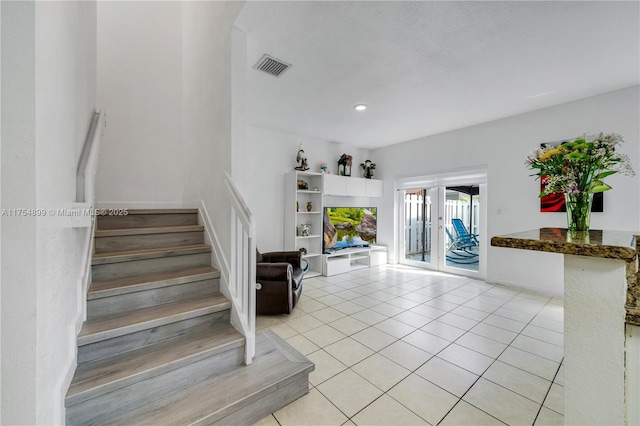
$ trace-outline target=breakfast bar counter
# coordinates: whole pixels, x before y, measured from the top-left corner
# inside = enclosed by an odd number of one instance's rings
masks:
[[[617,231],[591,230],[587,232],[573,232],[560,228],[543,228],[491,238],[491,246],[558,253],[564,255],[565,399],[565,424],[617,424],[636,424],[639,418],[640,394],[640,310],[638,306],[640,299],[638,260],[640,233]]]

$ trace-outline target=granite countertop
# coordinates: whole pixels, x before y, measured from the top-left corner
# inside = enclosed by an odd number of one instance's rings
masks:
[[[559,228],[543,228],[539,229],[492,237],[491,246],[548,252],[582,256],[622,260],[627,263],[627,283],[626,322],[635,325],[640,325],[640,274],[638,270],[637,255],[640,251],[640,232],[636,233],[621,231],[593,230],[587,232],[578,232],[570,233],[567,229]]]

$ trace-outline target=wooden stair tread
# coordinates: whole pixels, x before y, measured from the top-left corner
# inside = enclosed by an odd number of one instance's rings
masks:
[[[231,302],[219,292],[213,295],[164,304],[132,311],[121,314],[87,320],[83,326],[78,336],[78,345],[80,346],[159,326],[211,313],[217,312],[231,308]]]
[[[224,374],[208,379],[197,385],[162,398],[136,409],[108,419],[106,424],[118,425],[131,424],[146,424],[150,425],[165,424],[211,424],[278,389],[285,383],[292,381],[299,374],[313,371],[315,365],[305,357],[298,353],[287,343],[269,330],[256,335],[256,354],[252,364],[246,366],[242,365]]]
[[[89,288],[87,300],[91,300],[140,291],[167,286],[208,279],[220,278],[220,272],[215,268],[211,266],[197,266],[170,272],[157,272],[130,277],[126,277],[110,280],[92,282]]]
[[[96,238],[117,236],[140,235],[168,233],[195,232],[200,232],[204,231],[204,225],[167,225],[169,226],[149,227],[116,228],[110,229],[96,229],[95,234]]]
[[[127,209],[127,215],[141,215],[162,214],[197,214],[199,209],[195,208],[193,209]]]
[[[187,245],[171,247],[153,248],[142,249],[112,252],[94,253],[92,261],[92,265],[96,265],[147,259],[166,257],[170,256],[203,253],[211,251],[211,246],[206,244],[196,244],[194,245]]]
[[[244,344],[244,337],[228,323],[213,327],[202,332],[187,335],[104,359],[79,365],[68,391],[65,405],[70,406],[86,400],[112,391],[134,383],[180,367],[210,356]]]

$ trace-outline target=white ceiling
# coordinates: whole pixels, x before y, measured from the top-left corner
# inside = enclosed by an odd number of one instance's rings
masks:
[[[250,1],[246,3],[234,25],[247,33],[248,67],[252,66],[266,53],[294,65],[278,79],[252,68],[248,70],[248,121],[252,124],[371,149],[464,127],[637,84],[640,80],[640,2],[580,1],[511,1],[507,2],[479,1],[355,2],[351,1],[289,2]],[[369,104],[366,112],[356,112],[352,107],[359,103]]]

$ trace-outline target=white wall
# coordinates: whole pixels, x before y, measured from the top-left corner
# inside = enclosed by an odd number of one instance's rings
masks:
[[[487,245],[491,236],[543,227],[566,227],[566,216],[561,213],[539,213],[539,182],[530,177],[531,172],[524,165],[525,157],[541,143],[574,137],[586,132],[594,133],[614,131],[623,135],[626,141],[622,149],[633,159],[636,171],[640,172],[639,125],[639,86],[629,88],[487,123],[374,150],[370,155],[378,164],[377,172],[385,181],[385,197],[378,214],[379,237],[381,244],[393,245],[395,229],[392,218],[394,203],[394,180],[399,177],[423,175],[486,163],[488,172],[488,194],[487,198],[488,220]],[[553,254],[488,247],[487,281],[517,285],[552,294],[562,294],[563,287],[562,257]],[[606,180],[615,188],[605,194],[605,212],[592,214],[593,229],[640,230],[639,178],[614,175]]]
[[[3,208],[52,208],[66,207],[75,200],[77,164],[95,106],[96,40],[96,2],[3,2],[3,65],[2,72],[3,98],[3,121],[12,125],[3,128],[2,164],[3,182]],[[87,229],[49,228],[47,222],[27,217],[3,217],[3,285],[2,314],[3,340],[2,389],[2,424],[59,424],[64,422],[64,396],[75,365],[76,327],[80,312],[79,300],[82,250]]]
[[[352,176],[361,177],[359,164],[369,158],[369,151],[340,144],[255,126],[248,126],[246,134],[247,140],[247,153],[244,171],[247,177],[247,189],[244,195],[250,208],[255,216],[257,233],[256,237],[258,249],[263,252],[283,250],[284,246],[283,238],[284,226],[284,174],[295,169],[298,144],[302,143],[311,171],[318,172],[320,162],[328,162],[330,173],[337,174],[337,162],[341,154],[346,153],[353,156]],[[326,203],[332,206],[378,206],[380,199],[361,197],[326,197]]]
[[[177,203],[182,201],[183,181],[182,111],[182,2],[113,2],[105,1],[98,4],[98,33],[97,37],[98,55],[97,90],[98,102],[108,113],[96,180],[96,199],[102,202],[120,202]]]

